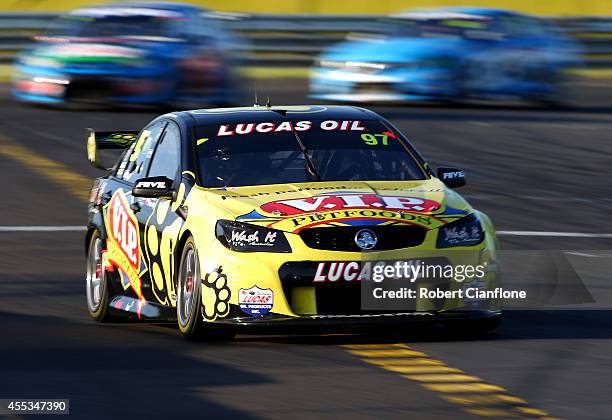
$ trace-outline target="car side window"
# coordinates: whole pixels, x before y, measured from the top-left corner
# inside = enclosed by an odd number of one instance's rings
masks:
[[[524,38],[538,35],[540,28],[536,21],[522,16],[513,16],[505,16],[500,19],[500,25],[503,29],[503,32],[514,38]]]
[[[163,136],[155,149],[149,169],[147,177],[164,176],[174,181],[180,168],[180,143],[181,136],[179,128],[174,122],[169,122]]]
[[[133,182],[139,178],[144,177],[156,143],[159,138],[167,121],[159,121],[149,126],[142,130],[136,142],[132,147],[130,153],[126,155],[126,163],[124,166],[121,178],[129,182]],[[122,161],[121,165],[125,164]]]
[[[132,153],[135,143],[133,143],[122,153],[119,165],[118,164],[117,170],[115,174],[116,177],[122,179],[126,168],[127,167],[129,162],[129,158]]]

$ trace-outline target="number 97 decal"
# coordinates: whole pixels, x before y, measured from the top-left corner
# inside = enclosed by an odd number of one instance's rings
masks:
[[[361,134],[361,138],[367,145],[372,146],[376,146],[380,145],[387,146],[389,138],[396,139],[396,135],[393,133],[388,131],[380,134],[373,134],[365,133]]]

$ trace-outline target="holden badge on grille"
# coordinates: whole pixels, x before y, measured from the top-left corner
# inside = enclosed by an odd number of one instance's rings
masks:
[[[357,232],[354,239],[356,244],[359,248],[363,250],[367,250],[371,249],[375,247],[378,241],[376,234],[372,231],[368,229],[362,229]]]

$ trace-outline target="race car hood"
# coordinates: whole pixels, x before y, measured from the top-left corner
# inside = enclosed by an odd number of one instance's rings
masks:
[[[400,37],[394,38],[353,41],[349,41],[337,44],[331,47],[321,55],[321,60],[378,62],[389,63],[401,63],[407,61],[440,55],[458,55],[465,51],[469,41],[453,38],[434,38]]]
[[[210,202],[228,214],[227,218],[242,222],[264,224],[279,230],[294,232],[313,225],[369,225],[391,221],[401,223],[418,223],[427,228],[434,228],[468,214],[472,211],[471,207],[460,195],[449,189],[437,178],[419,181],[387,182],[380,181],[368,182],[357,181],[345,182],[287,184],[219,189],[206,189]]]
[[[142,49],[134,46],[97,42],[69,42],[65,43],[60,43],[44,44],[37,47],[28,54],[29,56],[55,60],[59,63],[77,63],[84,62],[107,63],[120,63],[122,64],[136,62],[140,60],[144,57],[146,52]]]

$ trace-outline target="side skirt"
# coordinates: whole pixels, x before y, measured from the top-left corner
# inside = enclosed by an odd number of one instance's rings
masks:
[[[109,303],[109,309],[112,314],[132,321],[151,322],[176,322],[176,312],[175,308],[169,307],[152,302],[141,300],[131,297],[119,295],[113,297]]]

